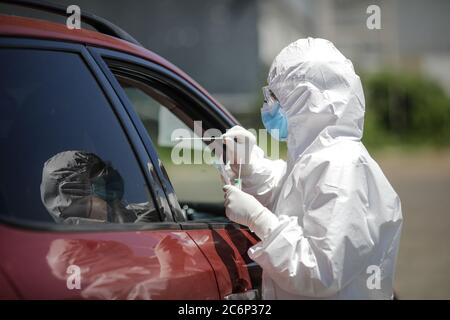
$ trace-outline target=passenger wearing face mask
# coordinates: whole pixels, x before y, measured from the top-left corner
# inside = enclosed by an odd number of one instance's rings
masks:
[[[224,134],[228,156],[232,159],[231,174],[236,177],[239,169],[243,190],[230,185],[224,186],[226,214],[230,220],[248,226],[262,240],[248,250],[249,256],[263,268],[263,299],[392,299],[394,272],[402,225],[401,201],[377,164],[371,157],[362,143],[365,103],[360,79],[356,74],[351,63],[328,40],[307,38],[299,40],[284,48],[275,59],[269,71],[268,86],[263,88],[265,102],[261,112],[263,124],[273,137],[287,142],[288,161],[270,160],[264,157],[264,152],[256,144],[256,139],[250,132],[239,126],[234,127]],[[377,271],[379,287],[368,286],[373,270]]]

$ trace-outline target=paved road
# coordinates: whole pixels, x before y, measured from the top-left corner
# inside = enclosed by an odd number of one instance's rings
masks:
[[[412,299],[450,299],[450,160],[450,151],[445,152],[434,152],[406,154],[386,153],[374,156],[380,165],[401,198],[404,218],[404,224],[398,261],[395,286],[399,298]]]

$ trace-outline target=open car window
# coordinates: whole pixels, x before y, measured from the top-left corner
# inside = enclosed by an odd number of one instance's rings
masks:
[[[185,143],[181,151],[177,133],[181,131],[184,138],[190,137],[197,139],[203,135],[202,130],[210,129],[203,118],[191,115],[187,110],[191,109],[192,105],[187,106],[188,102],[180,97],[179,92],[166,83],[153,79],[144,82],[136,79],[131,75],[126,75],[112,71],[125,92],[134,110],[140,118],[156,149],[174,189],[180,205],[188,215],[188,219],[200,221],[229,221],[224,217],[222,181],[216,168],[204,159],[211,160],[211,155],[215,155],[210,146],[198,140],[194,143]],[[194,126],[203,126],[198,131]],[[221,135],[220,131],[216,129],[217,135]]]

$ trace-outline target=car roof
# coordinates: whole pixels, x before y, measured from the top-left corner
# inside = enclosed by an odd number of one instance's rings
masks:
[[[94,31],[86,29],[75,29],[71,30],[62,24],[37,19],[15,16],[0,14],[0,36],[21,37],[54,40],[79,43],[87,45],[91,45],[123,52],[137,56],[153,62],[162,66],[172,71],[186,80],[202,92],[227,115],[234,120],[234,117],[225,109],[201,86],[184,72],[180,69],[165,59],[149,50],[124,40]]]

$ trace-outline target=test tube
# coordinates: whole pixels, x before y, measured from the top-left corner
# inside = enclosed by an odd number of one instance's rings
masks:
[[[240,160],[239,163],[238,178],[236,179],[234,179],[234,186],[238,187],[241,191],[242,187],[241,172],[241,168],[242,164]]]

